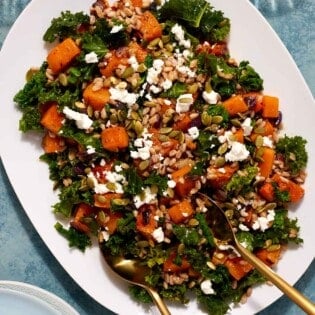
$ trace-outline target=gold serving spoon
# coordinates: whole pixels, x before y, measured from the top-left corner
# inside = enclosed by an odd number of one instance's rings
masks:
[[[197,196],[205,202],[205,207],[208,209],[206,213],[207,222],[213,233],[215,239],[226,244],[234,247],[243,258],[251,264],[267,279],[275,285],[305,312],[310,315],[315,315],[315,304],[303,295],[297,290],[289,284],[258,258],[239,243],[233,230],[232,227],[223,210],[213,199],[206,195],[199,193]]]
[[[166,305],[156,290],[147,284],[145,280],[145,277],[150,274],[150,268],[145,265],[141,264],[140,260],[134,259],[129,259],[123,256],[118,255],[116,256],[113,255],[107,250],[102,245],[102,239],[103,238],[99,237],[99,244],[104,258],[107,264],[114,273],[119,276],[124,280],[131,284],[139,286],[145,289],[150,295],[153,301],[159,310],[162,315],[171,315]]]

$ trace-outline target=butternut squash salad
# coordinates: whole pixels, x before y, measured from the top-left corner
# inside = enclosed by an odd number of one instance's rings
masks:
[[[103,245],[115,255],[121,253],[139,258],[153,270],[146,282],[156,288],[164,299],[188,304],[187,292],[193,291],[202,309],[209,314],[225,314],[233,303],[244,302],[250,294],[252,285],[264,282],[262,276],[230,247],[213,242],[212,230],[206,225],[204,203],[196,197],[196,192],[203,192],[216,199],[225,211],[242,245],[254,253],[269,266],[275,266],[288,243],[301,243],[297,220],[288,218],[288,206],[301,200],[304,194],[305,167],[307,162],[306,141],[299,136],[279,136],[282,117],[277,96],[263,94],[263,79],[247,61],[238,62],[230,56],[227,39],[230,29],[230,20],[204,0],[169,0],[162,3],[146,0],[122,0],[110,5],[106,0],[98,0],[91,6],[90,14],[65,12],[53,20],[42,38],[46,41],[56,43],[39,69],[31,68],[27,75],[27,83],[14,99],[23,114],[19,127],[22,132],[35,131],[43,132],[42,145],[44,152],[40,160],[47,162],[60,199],[53,207],[55,213],[69,218],[69,227],[56,223],[56,230],[67,238],[70,245],[83,251],[91,244],[91,237],[100,237]],[[135,300],[150,302],[148,294],[141,288],[131,286],[130,291]]]

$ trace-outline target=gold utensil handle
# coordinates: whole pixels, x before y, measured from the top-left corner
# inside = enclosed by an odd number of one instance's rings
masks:
[[[244,259],[250,263],[264,276],[275,285],[295,303],[305,312],[310,315],[315,315],[315,304],[307,298],[278,275],[270,268],[266,265],[258,258],[253,254],[237,242],[236,241],[236,246],[238,251]]]
[[[161,314],[162,315],[171,315],[171,314],[163,300],[160,296],[153,288],[147,287],[146,288],[148,292],[152,298],[155,304],[159,310]]]

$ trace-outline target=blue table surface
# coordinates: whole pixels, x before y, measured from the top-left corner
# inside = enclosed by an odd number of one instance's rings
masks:
[[[3,165],[0,160],[0,280],[9,280],[25,282],[41,287],[57,295],[69,303],[82,315],[99,315],[113,314],[95,301],[81,289],[65,271],[42,241],[22,208],[6,175]],[[280,37],[292,55],[311,90],[315,95],[315,12],[315,0],[252,0]],[[31,0],[0,0],[0,48],[10,28],[20,13]],[[284,296],[258,314],[263,315],[284,314],[291,315],[304,313]],[[297,283],[295,287],[315,302],[315,260]]]

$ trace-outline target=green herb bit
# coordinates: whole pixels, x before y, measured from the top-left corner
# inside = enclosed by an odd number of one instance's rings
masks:
[[[203,235],[206,239],[209,245],[209,246],[214,247],[215,245],[213,233],[210,228],[206,220],[206,218],[204,214],[198,213],[195,217],[199,222],[199,227],[201,228]]]
[[[232,177],[230,181],[227,183],[226,188],[229,193],[240,193],[241,191],[246,192],[250,190],[251,188],[251,184],[258,172],[258,168],[254,166],[249,166],[244,169],[235,173]]]
[[[54,227],[60,234],[68,240],[70,248],[71,247],[75,247],[82,251],[83,252],[85,251],[86,247],[91,246],[91,241],[88,235],[78,231],[75,229],[71,227],[69,229],[65,229],[59,222],[57,222]]]
[[[276,145],[276,149],[277,153],[281,153],[283,155],[284,159],[286,165],[293,174],[294,175],[298,174],[301,171],[306,167],[308,159],[308,155],[306,150],[306,146],[307,142],[305,139],[300,136],[296,136],[290,137],[285,134],[285,137],[280,139]]]
[[[61,40],[70,37],[75,37],[78,35],[80,26],[85,25],[89,25],[90,17],[82,12],[74,13],[69,12],[71,11],[63,11],[58,18],[54,18],[51,22],[51,24],[44,34],[43,39],[48,42],[52,42],[57,39]]]

